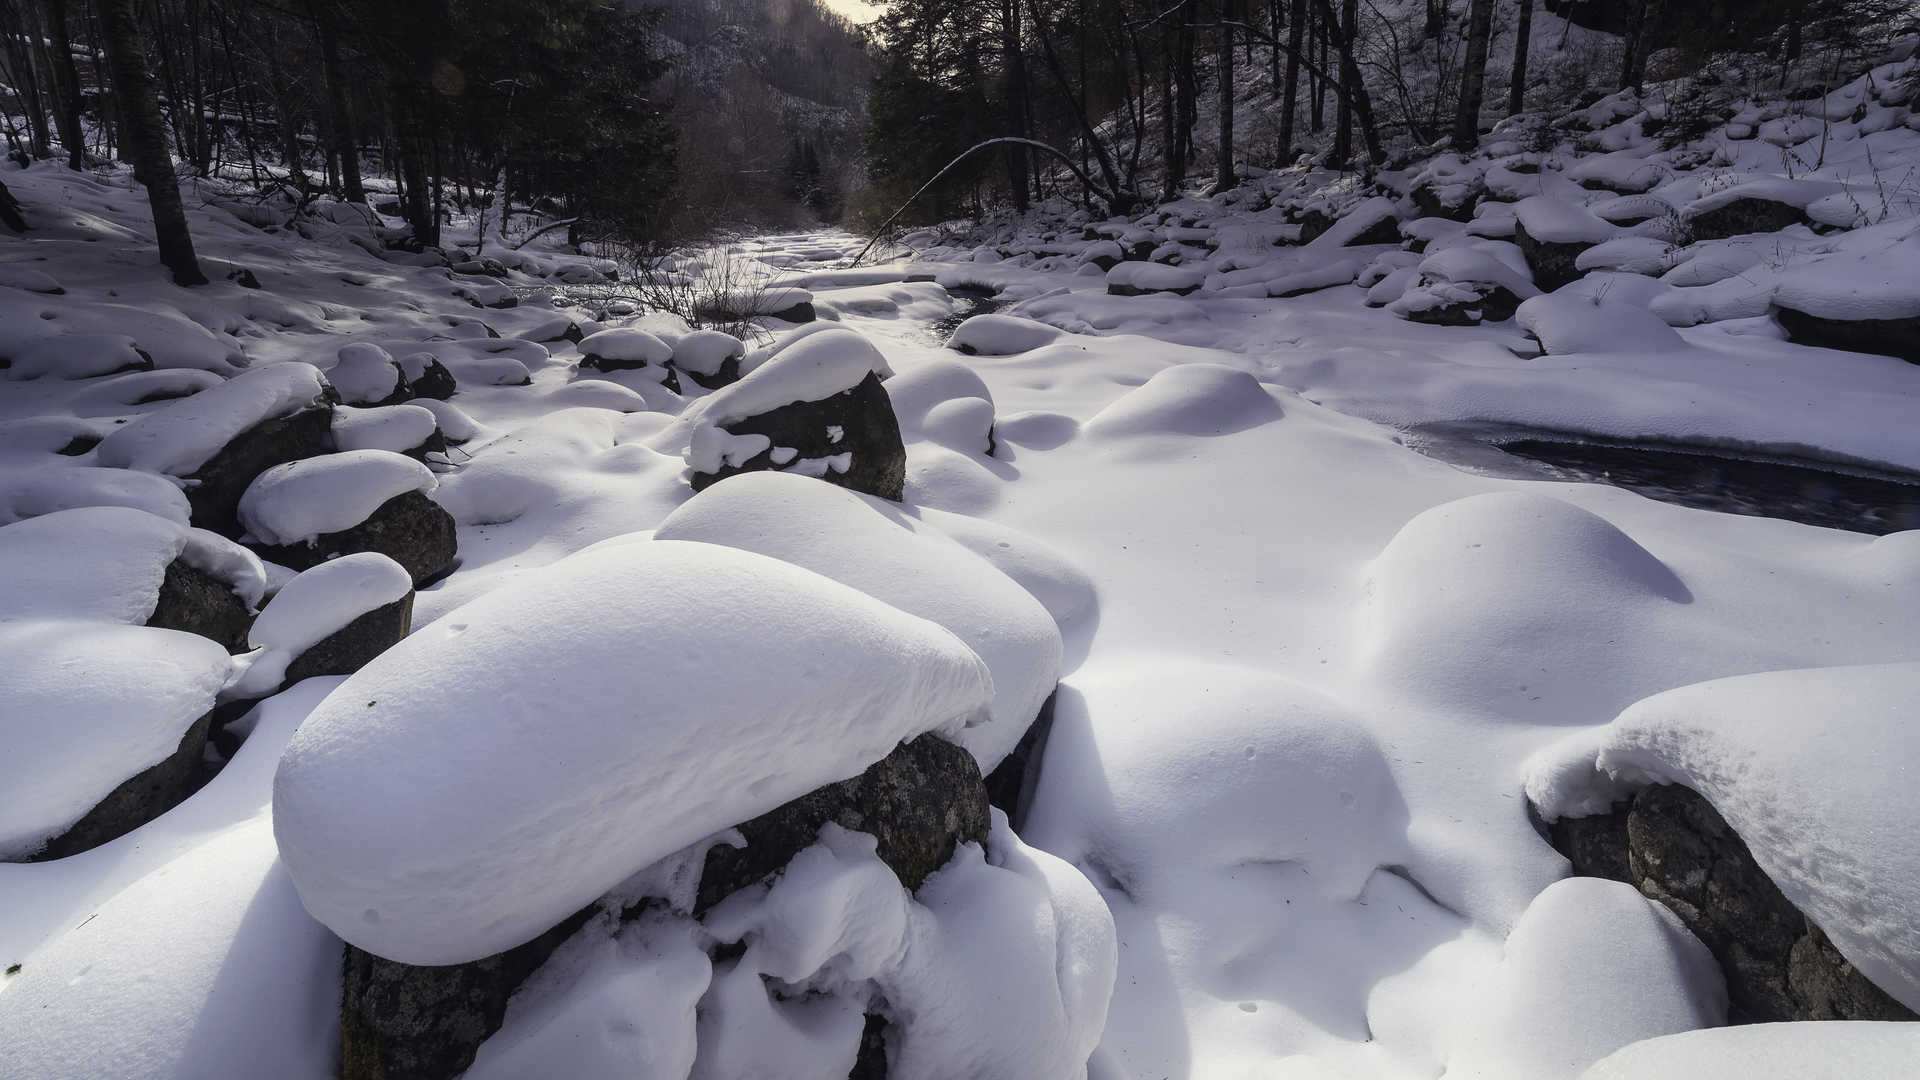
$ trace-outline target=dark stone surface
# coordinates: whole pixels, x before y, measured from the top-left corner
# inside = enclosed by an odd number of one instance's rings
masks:
[[[337,556],[373,550],[389,556],[407,570],[418,588],[450,568],[457,554],[456,524],[448,513],[424,494],[415,490],[395,497],[380,505],[364,522],[342,531],[318,535],[312,542],[283,545],[254,544],[252,548],[264,558],[295,570],[304,570]]]
[[[787,322],[801,324],[813,322],[818,317],[812,302],[803,302],[773,314],[772,317]]]
[[[199,717],[185,732],[172,756],[122,782],[77,822],[28,859],[35,862],[52,860],[83,852],[117,838],[160,816],[197,790],[203,778],[200,766],[209,733],[212,713]]]
[[[695,908],[697,915],[737,890],[756,883],[782,869],[794,855],[815,842],[822,826],[829,822],[877,837],[879,856],[911,891],[950,860],[958,844],[971,841],[985,845],[990,823],[986,790],[971,752],[929,733],[903,744],[857,777],[820,788],[736,827],[747,840],[747,848],[715,847],[706,857]]]
[[[888,1073],[888,1063],[885,1046],[885,1036],[888,1024],[884,1017],[869,1013],[865,1019],[858,1052],[854,1065],[846,1080],[886,1080]]]
[[[310,677],[352,674],[381,653],[404,638],[410,630],[414,595],[410,592],[405,597],[361,615],[297,656],[288,666],[284,682],[289,685]]]
[[[591,353],[584,355],[579,367],[608,372],[623,370],[641,370],[653,367],[645,360],[627,360],[610,358]],[[669,361],[662,365],[665,373],[661,384],[676,394],[681,393],[681,384],[677,376],[677,370]],[[737,374],[737,363],[735,369]]]
[[[1913,364],[1920,364],[1920,318],[1840,320],[1823,318],[1788,307],[1775,305],[1774,314],[1793,341],[1807,345],[1892,356]]]
[[[1464,200],[1456,204],[1444,203],[1432,186],[1424,184],[1413,188],[1410,194],[1413,202],[1423,216],[1438,217],[1460,222],[1472,221],[1475,207],[1485,192],[1483,187],[1475,186],[1470,190]]]
[[[267,420],[241,433],[186,479],[190,482],[186,489],[192,524],[235,538],[242,532],[237,517],[237,507],[241,496],[253,479],[272,466],[329,453],[333,449],[331,431],[333,412],[330,402],[316,402],[316,406],[281,418]]]
[[[534,940],[494,956],[463,964],[431,967],[409,965],[378,957],[350,945],[346,946],[342,975],[340,1080],[450,1080],[470,1066],[481,1042],[500,1028],[510,994],[584,923],[591,911],[579,913]]]
[[[1185,296],[1195,292],[1201,287],[1199,283],[1180,288],[1146,288],[1123,282],[1108,282],[1107,293],[1111,295],[1122,296],[1167,295]]]
[[[793,403],[723,427],[731,434],[764,434],[772,440],[769,448],[737,466],[724,466],[715,473],[694,472],[690,481],[695,492],[736,473],[781,469],[772,462],[772,451],[783,447],[797,450],[795,461],[852,453],[851,465],[845,473],[827,472],[823,478],[830,483],[896,501],[904,496],[905,452],[899,426],[886,391],[877,374],[869,373],[856,387],[821,401]],[[827,430],[831,425],[843,428],[843,436],[838,443],[830,441]]]
[[[1738,199],[1722,207],[1688,216],[1686,220],[1693,242],[1755,233],[1774,232],[1796,224],[1806,224],[1809,220],[1801,209],[1788,204],[1766,199],[1747,197]]]
[[[1501,322],[1513,318],[1521,299],[1504,287],[1494,286],[1481,299],[1468,303],[1455,303],[1406,314],[1409,321],[1444,326],[1472,326],[1487,322]]]
[[[217,642],[233,653],[245,651],[247,633],[253,619],[246,605],[227,583],[189,565],[179,558],[165,567],[154,611],[145,625],[194,633]]]
[[[1741,1023],[1799,1020],[1915,1020],[1920,1018],[1863,977],[1831,944],[1824,933],[1790,903],[1756,863],[1744,842],[1701,795],[1678,785],[1646,787],[1608,814],[1554,823],[1548,839],[1572,862],[1576,873],[1625,881],[1672,910],[1715,956],[1727,981],[1730,1022]]]
[[[669,372],[678,371],[695,384],[705,389],[716,390],[737,381],[740,377],[740,358],[730,357],[723,362],[718,370],[713,375],[703,375],[696,372],[680,369],[669,363]]]
[[[1513,241],[1520,249],[1534,277],[1534,282],[1542,291],[1551,292],[1583,276],[1585,272],[1578,269],[1575,264],[1578,255],[1592,245],[1583,243],[1560,243],[1540,241],[1531,237],[1522,225],[1516,222]]]
[[[1381,219],[1346,242],[1344,246],[1363,246],[1400,243],[1402,239],[1400,232],[1400,223],[1398,219],[1390,215]]]
[[[1011,827],[1017,832],[1023,827],[1039,780],[1046,747],[1050,735],[1057,693],[1057,688],[1043,703],[1034,720],[1011,752],[985,779],[988,802],[1006,813]]]
[[[410,385],[413,396],[438,400],[446,400],[452,397],[457,388],[455,379],[450,370],[436,358],[427,363],[420,375],[410,380]]]

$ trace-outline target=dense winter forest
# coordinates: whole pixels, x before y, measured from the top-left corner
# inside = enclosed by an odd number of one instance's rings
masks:
[[[1920,3],[1875,0],[0,0],[0,1079],[107,1080],[1912,1080],[1920,1067]]]

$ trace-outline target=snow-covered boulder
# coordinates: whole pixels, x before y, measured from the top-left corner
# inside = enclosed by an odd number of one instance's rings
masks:
[[[1583,251],[1612,237],[1618,228],[1576,203],[1546,196],[1531,196],[1520,201],[1515,208],[1516,223],[1514,240],[1524,254],[1536,285],[1542,290],[1550,292],[1582,276],[1576,261]]]
[[[1583,1069],[1630,1042],[1725,1023],[1726,993],[1715,959],[1672,913],[1621,882],[1573,877],[1553,883],[1533,900],[1507,937],[1500,963],[1479,985],[1462,987],[1461,1021],[1448,1061],[1447,1076],[1495,1080],[1577,1080]]]
[[[1865,1077],[1904,1076],[1920,1058],[1920,1025],[1910,1023],[1834,1022],[1806,1022],[1747,1025],[1691,1031],[1642,1041],[1616,1051],[1580,1075],[1580,1080],[1666,1080],[1683,1076],[1687,1080],[1858,1080]]]
[[[408,384],[414,399],[426,399],[447,400],[457,391],[457,384],[452,371],[431,352],[416,351],[403,354],[396,362]]]
[[[309,910],[350,943],[404,963],[449,964],[483,958],[536,937],[637,871],[699,840],[821,786],[856,775],[906,738],[929,731],[957,734],[989,708],[993,684],[985,664],[948,631],[823,577],[777,560],[712,545],[657,541],[606,546],[518,578],[420,630],[351,677],[307,719],[286,752],[275,780],[274,820],[281,853]]]
[[[335,412],[333,434],[336,447],[342,451],[377,450],[404,454],[417,460],[424,460],[428,453],[444,453],[447,444],[439,431],[435,413],[418,405],[403,404],[369,408],[338,407]]]
[[[401,367],[385,349],[378,345],[365,342],[357,342],[339,348],[334,365],[327,370],[327,378],[345,404],[352,405],[391,405],[411,398],[413,393]]]
[[[189,519],[189,503],[179,487],[162,476],[125,469],[35,463],[18,467],[0,467],[0,526],[67,509],[95,506],[121,506],[141,510],[185,526]]]
[[[186,489],[194,524],[230,535],[238,532],[237,508],[242,494],[256,476],[273,466],[325,453],[329,448],[333,392],[316,368],[302,363],[285,363],[250,370],[226,382],[134,420],[103,438],[94,451],[100,465],[159,473],[190,481]]]
[[[177,631],[90,620],[28,619],[0,623],[0,747],[0,791],[0,860],[63,857],[118,837],[172,807],[192,789],[208,734],[208,717],[233,668],[226,649],[202,637]]]
[[[1644,305],[1625,300],[1615,300],[1601,294],[1583,295],[1567,290],[1559,293],[1537,296],[1521,304],[1515,316],[1520,327],[1539,341],[1544,352],[1550,355],[1620,352],[1636,355],[1647,355],[1676,351],[1686,346],[1678,334]]]
[[[791,475],[765,473],[737,477],[706,490],[668,516],[655,531],[656,538],[721,544],[774,557],[822,574],[949,629],[985,661],[993,677],[994,703],[983,723],[960,732],[956,739],[975,754],[982,774],[993,770],[1025,733],[1056,681],[1062,647],[1059,632],[1044,607],[1021,587],[971,551],[882,500]]]
[[[241,697],[261,697],[309,677],[351,674],[406,636],[411,626],[413,581],[406,569],[383,553],[361,552],[341,556],[301,572],[283,585],[254,621],[248,633],[247,646],[262,651],[253,656],[235,694]]]
[[[1848,981],[1848,965],[1908,1011],[1920,1006],[1920,850],[1905,839],[1920,810],[1920,792],[1907,775],[1915,753],[1914,703],[1920,700],[1920,662],[1760,673],[1696,684],[1645,698],[1603,726],[1579,733],[1541,752],[1527,774],[1527,795],[1547,821],[1612,814],[1616,803],[1633,798],[1625,826],[1629,844],[1642,846],[1632,869],[1643,890],[1664,894],[1723,961],[1736,1004],[1758,1019],[1848,1018],[1885,1005]],[[1748,850],[1763,879],[1739,875],[1740,853]],[[1771,904],[1768,882],[1786,904]]]
[[[882,377],[892,372],[873,344],[853,331],[832,327],[792,341],[738,381],[697,402],[669,432],[686,439],[684,455],[696,491],[735,473],[772,469],[819,477],[848,488],[898,500],[904,491],[905,447]]]
[[[948,347],[966,355],[1007,356],[1026,352],[1053,343],[1061,334],[1061,330],[1047,324],[1015,316],[990,313],[970,317],[954,329],[947,342]]]
[[[1811,345],[1889,355],[1920,365],[1920,254],[1914,228],[1905,226],[1890,235],[1860,238],[1871,241],[1786,270],[1773,293],[1773,312],[1793,340]]]
[[[1220,365],[1193,363],[1169,366],[1103,409],[1084,425],[1087,434],[1107,438],[1177,435],[1218,436],[1239,432],[1282,418],[1284,410],[1272,394],[1249,373]]]
[[[1205,281],[1206,273],[1203,267],[1173,266],[1147,262],[1126,262],[1112,268],[1106,273],[1107,291],[1110,295],[1135,296],[1153,293],[1170,293],[1176,295],[1186,295],[1197,291]]]
[[[581,367],[609,371],[654,367],[663,369],[673,355],[673,347],[651,333],[633,328],[605,329],[582,339],[578,345],[582,354]],[[677,379],[669,388],[678,391]],[[665,377],[671,380],[673,374],[669,371]]]
[[[343,554],[370,551],[386,554],[406,568],[418,585],[440,574],[451,565],[457,552],[453,518],[428,497],[438,484],[435,475],[418,460],[384,450],[353,450],[294,462],[266,471],[249,486],[238,508],[249,542],[273,561],[300,570]]]
[[[717,389],[736,381],[740,376],[740,363],[746,353],[745,343],[735,336],[716,330],[698,330],[678,339],[672,346],[671,362],[673,367],[704,389]]]
[[[126,371],[151,371],[154,367],[152,359],[138,348],[132,337],[114,333],[85,333],[45,337],[31,343],[9,357],[11,362],[4,370],[8,380],[51,378],[71,380],[88,379]]]
[[[99,506],[58,511],[0,527],[0,566],[7,568],[0,580],[0,621],[40,618],[85,618],[187,631],[236,650],[244,638],[251,612],[265,593],[265,573],[257,556],[223,537],[127,507]]]
[[[1843,185],[1829,181],[1798,180],[1775,176],[1745,181],[1705,195],[1684,207],[1682,213],[1694,242],[1758,233],[1774,232],[1809,221],[1806,210],[1809,204],[1843,190]]]
[[[698,317],[705,322],[730,322],[766,316],[792,323],[806,323],[814,321],[816,315],[813,304],[813,294],[806,289],[795,287],[774,286],[770,287],[746,287],[730,290],[720,295],[703,299],[697,310]]]
[[[1481,247],[1454,246],[1433,253],[1418,263],[1417,278],[1400,297],[1387,305],[1389,311],[1411,321],[1442,325],[1476,325],[1482,322],[1501,322],[1512,317],[1522,302],[1540,293],[1527,275]]]

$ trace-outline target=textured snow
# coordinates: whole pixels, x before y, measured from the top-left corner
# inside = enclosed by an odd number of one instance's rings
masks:
[[[1542,752],[1527,774],[1527,794],[1549,819],[1603,812],[1614,799],[1649,783],[1680,783],[1706,797],[1736,831],[1785,897],[1823,929],[1843,955],[1874,983],[1911,1008],[1920,1008],[1920,849],[1908,840],[1912,822],[1920,818],[1920,791],[1911,778],[1920,742],[1913,715],[1920,700],[1920,662],[1759,673],[1681,687],[1638,702],[1608,725],[1580,733]],[[1862,767],[1868,761],[1890,763],[1888,767]]]
[[[248,486],[239,503],[239,519],[249,535],[259,542],[281,545],[312,541],[317,535],[342,531],[365,521],[386,501],[411,491],[432,492],[438,484],[435,476],[424,464],[400,454],[382,450],[354,450],[277,465],[263,473]]]
[[[286,416],[319,404],[326,385],[318,369],[306,364],[285,363],[252,370],[165,408],[136,419],[104,438],[95,451],[99,464],[182,476],[193,473],[237,435],[266,420]]]
[[[636,871],[682,847],[829,782],[855,775],[906,738],[931,730],[958,732],[988,707],[993,689],[986,666],[951,633],[840,584],[777,560],[706,544],[659,542],[610,546],[518,578],[426,626],[355,674],[313,713],[289,747],[275,782],[275,834],[307,908],[337,933],[370,952],[411,963],[455,963],[493,954],[541,933]]]
[[[193,529],[140,510],[115,505],[57,511],[0,527],[0,563],[7,571],[0,579],[0,620],[52,617],[95,618],[136,625],[145,623],[154,613],[166,566],[178,559],[229,585],[249,608],[258,604],[265,591],[265,575],[259,559],[240,545],[205,530]]]
[[[983,774],[992,770],[1018,742],[1056,682],[1062,649],[1059,631],[1045,609],[1026,591],[987,562],[888,501],[786,473],[758,472],[731,477],[703,492],[669,515],[654,532],[657,539],[696,541],[724,545],[777,558],[854,587],[901,610],[944,626],[981,657],[992,674],[994,697],[989,717],[959,733],[956,740],[975,754]]]
[[[98,621],[31,619],[0,623],[0,699],[0,737],[8,751],[0,757],[0,786],[8,795],[0,804],[0,859],[17,859],[29,855],[71,826],[121,782],[173,755],[187,729],[212,707],[233,666],[224,648],[205,638],[182,632]]]

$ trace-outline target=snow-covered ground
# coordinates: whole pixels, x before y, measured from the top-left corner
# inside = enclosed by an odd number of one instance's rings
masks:
[[[1920,1056],[1920,1029],[1865,1024],[1681,1034],[1725,1021],[1726,995],[1699,942],[1628,886],[1568,876],[1527,813],[1601,808],[1614,785],[1683,779],[1712,797],[1791,897],[1892,995],[1920,1007],[1913,802],[1920,651],[1920,531],[1877,537],[1659,503],[1622,489],[1460,469],[1410,446],[1432,431],[1499,427],[1725,446],[1920,471],[1920,366],[1788,342],[1767,311],[1777,295],[1893,319],[1920,310],[1913,206],[1884,199],[1859,227],[1632,246],[1573,175],[1660,177],[1648,193],[1673,212],[1780,168],[1785,116],[1740,118],[1750,134],[1688,168],[1639,134],[1641,109],[1613,102],[1589,146],[1523,174],[1479,157],[1446,175],[1504,193],[1469,224],[1421,218],[1427,254],[1342,242],[1409,210],[1388,176],[1383,195],[1279,176],[1130,221],[830,271],[862,241],[838,232],[758,238],[734,249],[809,296],[826,323],[755,345],[742,366],[772,373],[732,393],[663,387],[656,349],[630,334],[614,350],[642,366],[584,373],[546,303],[480,310],[464,297],[564,288],[591,260],[550,251],[517,255],[502,285],[376,259],[337,230],[268,234],[212,204],[192,213],[215,286],[176,290],[153,268],[141,199],[125,182],[38,168],[5,174],[38,230],[2,246],[0,519],[43,523],[16,543],[50,569],[0,593],[0,758],[8,845],[44,841],[218,692],[202,642],[136,625],[157,568],[184,549],[217,566],[245,559],[188,530],[172,492],[128,479],[189,473],[228,437],[221,419],[270,417],[313,397],[313,371],[429,353],[459,381],[455,397],[425,404],[459,450],[429,473],[382,444],[286,469],[239,508],[255,538],[289,541],[340,528],[395,493],[425,490],[458,521],[460,568],[416,596],[413,636],[349,683],[312,679],[261,703],[233,760],[184,804],[115,842],[47,864],[0,863],[0,1069],[9,1076],[325,1076],[332,1068],[338,933],[404,961],[454,962],[510,946],[685,845],[871,761],[902,736],[945,729],[990,766],[1060,675],[1051,740],[1019,839],[999,819],[989,859],[967,852],[916,898],[853,905],[875,862],[857,836],[828,835],[774,889],[707,918],[588,925],[515,1005],[473,1075],[624,1068],[741,1077],[840,1066],[859,1013],[771,1011],[752,978],[874,980],[895,1004],[942,1020],[896,1054],[898,1076],[1068,1077],[1104,1079],[1708,1076],[1898,1076]],[[882,371],[907,443],[906,501],[897,506],[786,478],[738,479],[694,498],[686,468],[722,456],[720,420],[848,385]],[[141,564],[75,583],[40,516],[102,504],[151,512]],[[1823,163],[1795,179],[1862,196],[1861,164],[1920,165],[1920,132],[1878,114],[1856,88]],[[1510,237],[1516,220],[1539,240],[1610,243],[1655,265],[1596,273],[1542,298]],[[1526,302],[1516,320],[1440,327],[1404,317],[1502,286]],[[1281,248],[1283,203],[1301,193],[1352,215],[1319,241]],[[732,943],[778,922],[794,937],[711,967],[690,933]],[[938,334],[959,286],[993,288],[1006,307]],[[638,701],[662,717],[721,716],[697,732],[597,723]],[[254,635],[274,664],[309,633],[290,611]],[[1117,239],[1179,263],[1088,263]],[[686,326],[651,315],[610,319],[674,345]],[[729,353],[700,338],[686,370],[714,371]],[[114,741],[115,760],[88,760],[74,732]],[[401,587],[380,567],[363,588],[382,604]],[[262,290],[223,281],[228,264],[251,269]],[[154,721],[123,706],[149,682]]]

